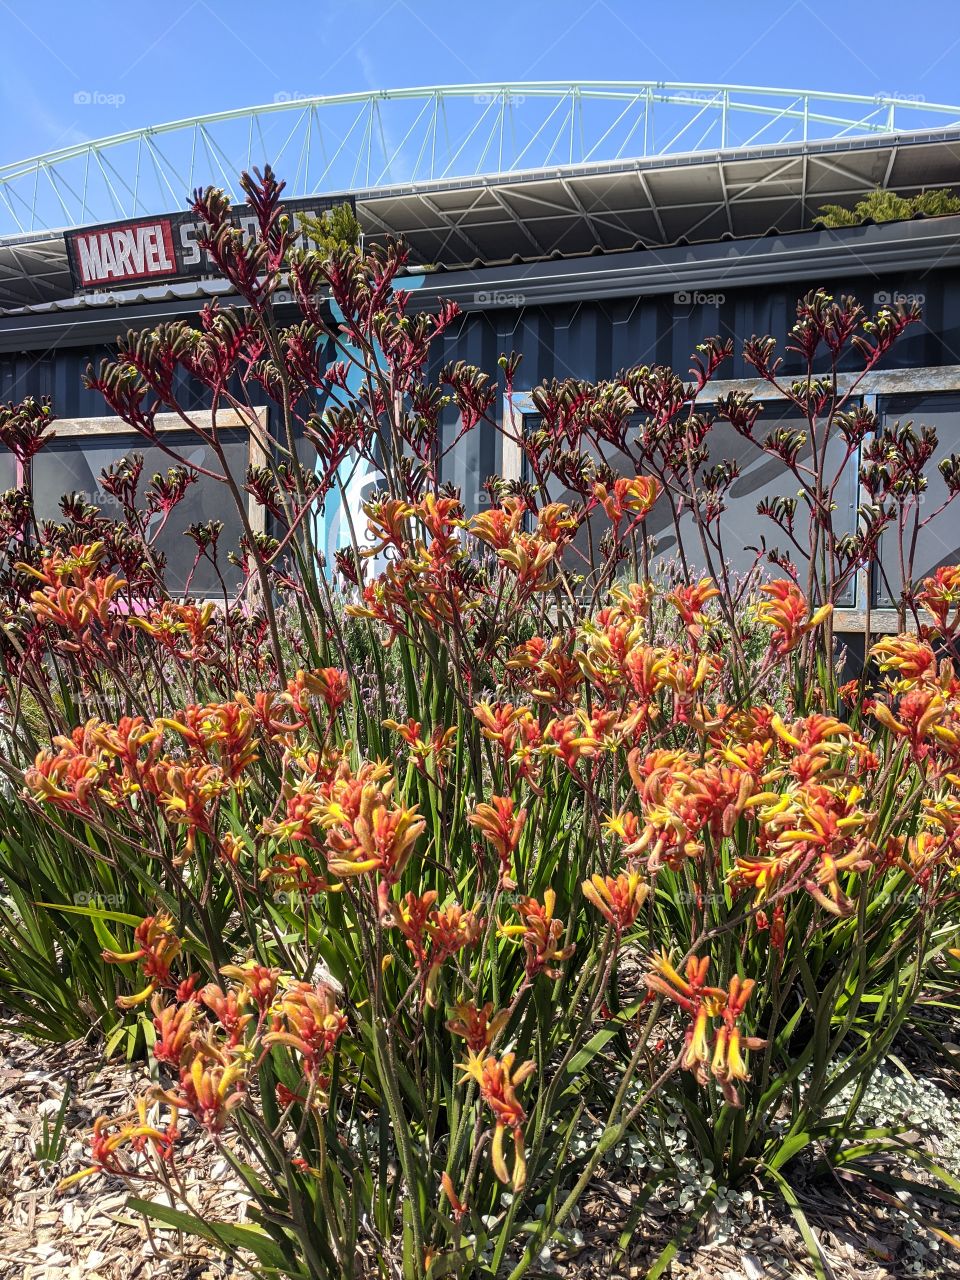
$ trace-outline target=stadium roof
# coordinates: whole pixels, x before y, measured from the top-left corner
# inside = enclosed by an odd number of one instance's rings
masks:
[[[889,136],[928,129],[960,127],[960,107],[927,102],[921,95],[863,95],[753,86],[653,82],[587,81],[443,85],[328,95],[279,93],[272,103],[128,130],[103,139],[75,142],[39,156],[0,165],[0,234],[88,225],[182,209],[196,186],[219,185],[236,198],[239,173],[269,163],[288,181],[288,196],[309,197],[336,191],[367,191],[493,174],[504,175],[621,160],[748,150],[773,144]],[[102,95],[79,93],[78,104]]]
[[[530,258],[693,243],[809,229],[823,203],[851,203],[877,185],[906,194],[960,182],[960,135],[950,130],[877,139],[836,140],[770,146],[742,152],[693,153],[382,189],[357,194],[358,211],[368,233],[404,234],[419,261],[446,265],[503,262],[516,255]]]
[[[353,186],[323,187],[323,195],[352,194],[367,236],[404,235],[414,262],[455,271],[618,251],[658,250],[807,230],[824,203],[851,204],[876,185],[909,195],[931,187],[960,187],[960,109],[917,102],[716,86],[467,86],[297,101],[216,117],[232,126],[242,118],[252,127],[295,109],[308,116],[306,144],[316,143],[317,127],[308,122],[348,103],[370,113],[365,165],[361,144],[352,175],[328,162],[327,177],[364,177]],[[199,130],[217,166],[212,173],[191,160],[190,177],[229,185],[231,157],[212,135],[213,119],[178,123],[71,148],[0,170],[0,214],[21,208],[20,186],[30,178],[36,192],[46,183],[58,194],[52,212],[77,215],[68,226],[182,208],[173,179],[155,162],[165,182],[149,195],[138,155],[135,171],[125,175],[119,160],[135,142],[155,157],[189,129]],[[61,303],[73,296],[63,230],[29,229],[0,238],[0,310]],[[373,158],[374,112],[415,105],[424,97],[418,128],[427,129],[432,108],[434,151],[439,149],[438,111],[460,106],[501,134],[498,151],[479,147],[479,130],[446,141],[446,163],[422,160],[430,132],[419,141],[412,127],[392,145],[385,167]],[[94,205],[92,181],[75,207],[66,197],[68,167],[81,161],[110,175],[114,205]],[[297,160],[275,140],[274,166],[291,177],[290,195],[301,195],[316,187],[309,157]],[[506,120],[527,111],[530,102],[541,112],[509,149],[504,142]],[[686,112],[655,155],[651,143],[655,103],[662,137],[665,112]],[[539,118],[553,119],[564,139],[564,163],[524,167],[527,162],[557,157],[556,137]],[[218,291],[204,282],[180,287],[183,298]],[[937,127],[892,128],[908,121],[942,121]],[[763,142],[781,126],[800,137]],[[590,111],[616,112],[613,122],[586,119]],[[694,121],[708,126],[697,141],[689,127]],[[95,305],[113,305],[113,294],[99,294]],[[750,135],[734,127],[741,117],[750,121]],[[34,226],[40,205],[35,194],[29,220]],[[581,133],[573,145],[578,110]],[[118,196],[133,191],[125,207]]]

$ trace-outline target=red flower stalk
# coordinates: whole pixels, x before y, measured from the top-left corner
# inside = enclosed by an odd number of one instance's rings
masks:
[[[491,1155],[494,1172],[501,1182],[511,1182],[515,1191],[522,1190],[526,1180],[526,1167],[523,1126],[527,1117],[516,1095],[516,1088],[535,1072],[535,1063],[531,1060],[515,1068],[515,1054],[506,1052],[500,1060],[488,1054],[470,1052],[467,1063],[458,1068],[479,1085],[481,1096],[493,1112],[495,1125]],[[512,1132],[515,1155],[512,1176],[507,1166],[503,1150],[503,1142],[507,1128]]]
[[[282,993],[274,1009],[272,1028],[263,1038],[264,1045],[285,1044],[296,1050],[301,1056],[305,1074],[311,1077],[316,1077],[322,1063],[332,1052],[347,1026],[347,1019],[337,1008],[333,990],[321,983],[313,985],[306,982],[291,982]]]
[[[172,1160],[175,1144],[179,1136],[177,1107],[172,1107],[166,1127],[161,1128],[148,1118],[146,1097],[137,1101],[135,1110],[127,1116],[116,1118],[100,1116],[95,1119],[91,1141],[92,1165],[62,1180],[56,1190],[61,1191],[88,1177],[101,1173],[106,1173],[125,1178],[135,1175],[137,1167],[120,1157],[125,1148],[136,1155],[150,1153],[163,1162]]]
[[[383,922],[400,930],[413,957],[416,968],[421,978],[424,998],[432,1007],[435,1002],[436,987],[442,965],[453,955],[478,941],[484,923],[475,914],[456,904],[439,909],[435,907],[437,892],[432,890],[420,895],[409,892],[398,903],[388,903],[383,912]]]
[[[757,608],[757,619],[771,628],[770,653],[776,657],[782,657],[796,648],[805,634],[820,625],[833,611],[833,604],[825,604],[811,614],[806,597],[796,584],[788,580],[778,580],[761,586],[761,590],[769,599]]]
[[[288,682],[287,692],[298,715],[306,715],[310,698],[315,697],[324,703],[329,714],[333,715],[348,699],[350,690],[349,678],[346,672],[337,668],[329,667],[307,672],[301,670]]]
[[[509,1010],[502,1010],[494,1014],[492,1002],[487,1002],[479,1009],[471,1000],[455,1006],[446,1024],[447,1029],[453,1034],[462,1037],[466,1042],[468,1050],[478,1054],[482,1053],[490,1048],[509,1018]]]
[[[511,863],[527,818],[526,808],[515,813],[512,797],[491,796],[491,803],[481,803],[468,818],[469,823],[481,833],[498,855],[500,862],[500,887],[513,890],[517,884],[510,876]]]
[[[649,886],[636,871],[623,873],[616,877],[595,875],[589,880],[583,882],[582,889],[584,895],[616,930],[617,934],[621,934],[634,923],[641,908],[649,893]]]
[[[216,1046],[212,1041],[194,1038],[181,1059],[178,1084],[171,1090],[156,1088],[152,1096],[179,1110],[188,1111],[204,1129],[211,1133],[220,1133],[226,1125],[231,1112],[241,1105],[245,1099],[247,1066],[242,1058]]]
[[[566,960],[574,953],[575,947],[573,943],[563,946],[559,945],[564,929],[564,923],[553,915],[557,894],[551,889],[545,889],[542,904],[532,897],[523,897],[513,906],[520,918],[520,923],[501,925],[499,930],[503,936],[521,938],[526,954],[526,972],[529,979],[541,972],[549,978],[556,980],[561,975],[557,966]]]
[[[199,1007],[193,998],[177,1004],[165,1004],[159,992],[155,992],[152,999],[153,1023],[156,1035],[153,1051],[155,1059],[179,1068],[183,1054],[196,1029]]]
[[[726,1102],[733,1107],[741,1104],[733,1081],[749,1079],[742,1054],[742,1048],[761,1049],[766,1042],[755,1037],[741,1035],[738,1023],[755,985],[754,980],[732,977],[728,991],[706,985],[706,976],[710,963],[709,957],[691,958],[687,962],[685,979],[677,972],[665,954],[652,960],[654,972],[646,976],[646,983],[650,990],[676,1003],[691,1015],[692,1021],[686,1032],[681,1065],[695,1075],[700,1084],[706,1084],[710,1074],[719,1083]],[[722,1017],[722,1024],[714,1034],[711,1048],[711,1021],[718,1017]]]
[[[926,609],[934,619],[936,631],[940,636],[949,637],[955,635],[960,624],[960,565],[939,566],[932,576],[925,578],[916,596],[916,603]]]
[[[144,975],[148,980],[147,986],[134,996],[117,998],[117,1005],[123,1008],[132,1008],[147,1001],[157,987],[172,987],[171,967],[180,953],[182,944],[174,929],[172,917],[167,912],[158,912],[156,916],[145,917],[136,927],[134,936],[137,946],[135,950],[125,953],[104,950],[101,957],[109,963],[124,964],[141,961]]]
[[[613,482],[612,486],[596,483],[593,489],[593,499],[600,503],[617,530],[626,516],[632,517],[630,528],[643,521],[653,508],[662,491],[662,484],[654,476],[637,476],[632,478],[620,477]]]

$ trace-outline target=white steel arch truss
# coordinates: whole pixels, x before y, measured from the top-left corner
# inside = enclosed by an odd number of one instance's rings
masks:
[[[309,97],[279,96],[273,103],[166,123],[64,148],[0,167],[0,236],[182,209],[195,186],[218,185],[236,197],[239,172],[269,163],[287,180],[289,196],[366,191],[437,181],[622,160],[761,148],[767,145],[889,135],[929,128],[960,130],[960,106],[930,103],[913,96],[869,96],[735,85],[592,81],[508,83],[436,86]]]

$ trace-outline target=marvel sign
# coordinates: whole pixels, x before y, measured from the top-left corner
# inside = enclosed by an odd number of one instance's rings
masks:
[[[77,282],[82,288],[176,275],[178,270],[174,249],[172,229],[169,218],[155,221],[100,229],[75,234],[72,247],[76,266]]]
[[[65,238],[73,283],[76,291],[121,287],[142,283],[196,279],[217,274],[215,264],[200,244],[205,229],[203,221],[190,214],[182,213],[120,222],[67,232]],[[295,221],[298,214],[318,216],[338,204],[347,203],[355,209],[353,198],[314,198],[286,201],[283,206]],[[237,206],[232,213],[233,224],[252,236],[256,230],[256,219],[248,206]]]

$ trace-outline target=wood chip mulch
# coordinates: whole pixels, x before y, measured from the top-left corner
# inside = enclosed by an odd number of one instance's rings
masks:
[[[8,1032],[0,1032],[0,1277],[19,1280],[215,1280],[236,1274],[236,1269],[201,1241],[150,1225],[125,1207],[130,1191],[119,1179],[102,1176],[86,1179],[68,1193],[56,1194],[59,1179],[89,1164],[88,1135],[96,1115],[127,1112],[148,1078],[142,1064],[104,1063],[101,1046],[75,1042],[65,1045],[36,1044]],[[226,1163],[214,1164],[200,1142],[191,1156],[191,1191],[197,1203],[234,1222],[242,1219],[246,1194],[229,1180]],[[72,1090],[64,1126],[68,1136],[63,1156],[52,1168],[44,1165],[35,1155],[46,1115],[48,1127],[54,1124],[67,1082]]]
[[[0,1031],[0,1279],[18,1280],[222,1280],[244,1272],[195,1238],[151,1225],[125,1206],[130,1191],[120,1180],[104,1176],[88,1178],[66,1193],[55,1192],[59,1179],[89,1164],[87,1140],[95,1116],[127,1112],[148,1078],[143,1064],[104,1063],[100,1046],[77,1042],[66,1045],[39,1045],[8,1031]],[[643,1187],[600,1178],[584,1200],[577,1225],[583,1244],[556,1248],[541,1274],[552,1274],[574,1280],[640,1280],[678,1224],[678,1218],[656,1204],[640,1221],[624,1258],[617,1251],[618,1238]],[[904,1280],[902,1221],[882,1199],[861,1200],[859,1190],[837,1181],[797,1189],[821,1246],[830,1280]],[[813,1276],[804,1246],[785,1206],[757,1196],[749,1224],[726,1239],[716,1214],[699,1237],[679,1252],[667,1273],[676,1280],[803,1280]],[[188,1142],[191,1198],[216,1219],[242,1222],[247,1197],[224,1161],[198,1137]],[[54,1123],[67,1083],[72,1091],[65,1122],[66,1147],[53,1167],[36,1158],[45,1120]],[[908,1274],[960,1278],[960,1255],[944,1245],[928,1267]]]

